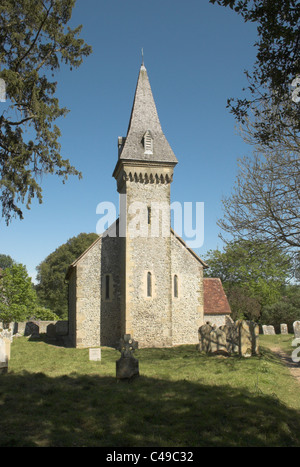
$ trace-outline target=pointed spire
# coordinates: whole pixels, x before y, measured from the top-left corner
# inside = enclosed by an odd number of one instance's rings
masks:
[[[142,53],[142,66],[144,66],[144,55],[143,48],[141,49]]]
[[[126,138],[123,146],[120,152],[120,159],[159,162],[171,162],[176,164],[177,160],[162,130],[147,73],[144,63],[143,52],[142,55],[142,64],[139,73],[137,85],[131,115]]]

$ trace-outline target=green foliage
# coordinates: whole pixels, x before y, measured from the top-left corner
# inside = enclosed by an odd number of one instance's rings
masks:
[[[293,331],[293,322],[300,319],[300,286],[290,286],[286,288],[286,289],[280,300],[273,304],[265,307],[262,313],[261,320],[261,324],[272,324],[278,327],[282,322],[288,325],[289,332],[292,333]]]
[[[0,269],[5,269],[12,266],[14,264],[14,260],[8,255],[0,254]]]
[[[7,323],[13,321],[23,321],[31,317],[37,305],[37,297],[30,278],[25,267],[21,264],[15,264],[4,270],[0,279],[0,321]]]
[[[205,274],[208,277],[217,277],[221,279],[228,297],[230,305],[235,313],[235,317],[258,318],[260,311],[264,306],[276,303],[281,296],[282,289],[288,279],[291,267],[291,263],[290,258],[272,245],[254,241],[241,240],[228,243],[225,247],[223,252],[216,250],[210,250],[205,259],[209,267]]]
[[[47,321],[55,321],[59,319],[59,317],[54,313],[50,310],[44,307],[37,305],[33,311],[31,315],[30,319],[36,320]]]
[[[67,27],[76,0],[2,0],[0,6],[0,56],[1,66],[0,77],[5,81],[8,106],[0,117],[0,200],[2,204],[2,213],[8,224],[13,216],[24,217],[19,203],[25,203],[28,210],[32,199],[36,196],[40,203],[42,202],[42,190],[36,179],[44,173],[59,175],[65,181],[69,175],[81,175],[67,160],[61,157],[59,144],[60,130],[54,123],[56,119],[67,114],[67,108],[59,108],[59,102],[55,95],[57,82],[48,80],[50,75],[60,68],[60,63],[69,65],[71,69],[80,65],[84,56],[91,54],[91,49],[80,37],[81,25],[73,29]],[[29,130],[30,137],[24,133]]]
[[[250,290],[246,285],[242,286],[238,285],[233,285],[228,288],[227,293],[227,297],[230,304],[231,312],[232,312],[231,317],[234,321],[240,319],[246,319],[251,320],[257,322],[260,316],[262,307],[260,301],[260,297],[254,297]]]
[[[260,122],[256,120],[256,125],[254,137],[258,143],[267,145],[275,141],[280,142],[283,134],[294,134],[299,136],[300,124],[300,108],[298,103],[292,100],[291,83],[300,73],[299,32],[300,3],[296,0],[210,0],[210,3],[228,6],[243,18],[245,22],[252,22],[257,24],[258,39],[255,43],[257,50],[256,60],[252,72],[245,72],[249,83],[246,98],[228,99],[228,106],[239,122],[244,123],[253,111],[255,119],[263,114],[263,118]],[[298,152],[299,150],[299,138],[298,140]],[[267,102],[268,106],[263,105]]]
[[[75,260],[98,238],[98,235],[93,233],[90,234],[82,233],[75,237],[71,238],[64,244],[59,247],[44,260],[37,268],[38,273],[37,278],[38,283],[36,287],[39,303],[49,309],[61,318],[66,318],[68,315],[68,287],[64,280],[69,266]]]

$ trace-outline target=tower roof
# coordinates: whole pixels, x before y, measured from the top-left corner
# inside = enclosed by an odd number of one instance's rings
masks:
[[[140,161],[177,163],[177,160],[162,130],[148,77],[147,71],[143,63],[139,72],[139,74],[129,124],[126,138],[123,139],[119,154],[119,160],[127,160]]]

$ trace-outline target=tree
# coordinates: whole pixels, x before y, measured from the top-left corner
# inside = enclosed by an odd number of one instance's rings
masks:
[[[245,158],[240,161],[237,179],[231,196],[223,198],[223,208],[224,214],[223,219],[218,221],[218,225],[226,232],[231,234],[234,239],[246,238],[250,240],[258,239],[269,244],[273,243],[275,247],[289,251],[295,255],[299,255],[300,239],[300,159],[298,155],[278,150],[271,152],[265,151],[261,154],[255,152],[253,159]]]
[[[247,93],[246,97],[236,99],[232,98],[228,99],[228,106],[238,122],[246,125],[253,116],[252,123],[254,130],[252,136],[256,143],[266,146],[282,142],[282,134],[290,133],[297,142],[297,151],[299,151],[300,109],[299,103],[300,92],[300,29],[299,25],[300,5],[297,0],[210,0],[210,3],[228,6],[243,18],[245,22],[252,22],[257,23],[258,40],[254,45],[257,47],[257,55],[252,72],[245,71],[249,84],[246,89]],[[291,88],[292,84],[296,89]]]
[[[0,57],[1,65],[0,78],[6,83],[6,95],[9,103],[0,117],[0,198],[2,205],[2,214],[8,224],[12,217],[24,218],[20,204],[26,203],[28,210],[35,195],[41,204],[42,200],[42,189],[37,180],[44,174],[56,174],[65,181],[69,175],[82,176],[67,160],[61,157],[59,144],[60,130],[54,123],[56,119],[67,114],[67,108],[60,108],[58,99],[54,96],[58,83],[48,78],[62,63],[69,65],[71,69],[80,65],[84,56],[91,54],[91,49],[79,36],[82,26],[72,29],[66,26],[70,20],[73,8],[76,0],[2,0],[0,7]]]
[[[36,289],[40,304],[50,309],[61,318],[66,318],[68,315],[68,287],[65,281],[66,272],[71,263],[79,257],[99,236],[93,233],[90,234],[82,233],[75,237],[71,238],[64,244],[59,247],[44,260],[37,268],[38,273],[37,278],[38,283]]]
[[[14,264],[14,260],[8,255],[0,254],[0,269],[2,269],[2,270],[12,266]]]
[[[7,323],[14,321],[23,321],[27,319],[32,315],[37,303],[36,294],[32,284],[31,279],[28,275],[25,266],[21,264],[15,264],[10,267],[5,269],[2,273],[0,280],[0,321]]]
[[[277,302],[281,296],[282,290],[290,274],[291,264],[290,258],[278,249],[274,249],[273,245],[260,242],[259,240],[253,241],[242,240],[229,242],[224,248],[224,251],[214,250],[208,251],[205,260],[210,268],[205,272],[207,277],[219,277],[223,284],[230,304],[233,308],[235,312],[235,317],[241,317],[242,314],[248,318],[255,316],[257,318],[264,306]]]
[[[261,320],[262,324],[273,324],[279,329],[281,323],[284,323],[288,325],[289,332],[293,333],[293,322],[300,319],[300,287],[296,285],[289,285],[285,290],[282,296],[279,301],[274,304],[266,306],[262,313]]]

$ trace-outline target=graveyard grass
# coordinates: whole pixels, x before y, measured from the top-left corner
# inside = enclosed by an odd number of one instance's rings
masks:
[[[183,346],[166,349],[139,349],[134,354],[139,361],[140,376],[129,382],[117,382],[115,375],[116,361],[121,355],[117,350],[102,347],[102,362],[89,361],[88,349],[75,349],[56,346],[46,341],[45,337],[34,339],[22,337],[13,340],[8,374],[0,375],[0,446],[66,446],[147,447],[250,446],[300,446],[300,385],[291,375],[288,369],[269,348],[279,346],[290,354],[294,349],[290,346],[294,335],[260,336],[260,356],[250,358],[211,356],[198,352],[195,346]]]

